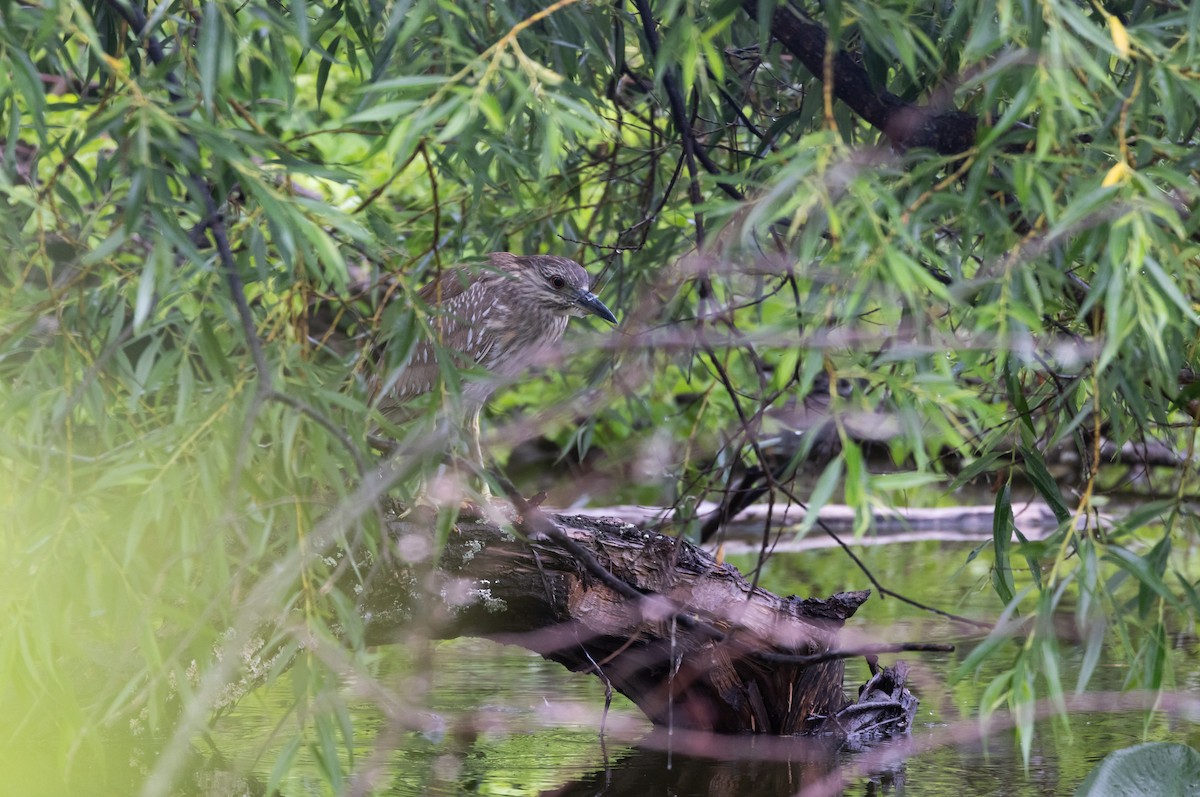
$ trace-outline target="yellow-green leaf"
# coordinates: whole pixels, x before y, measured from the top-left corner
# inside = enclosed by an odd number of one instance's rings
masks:
[[[1134,171],[1123,161],[1118,161],[1109,170],[1102,181],[1102,187],[1105,188],[1111,187],[1128,181]]]
[[[1130,58],[1131,51],[1130,40],[1127,30],[1121,21],[1114,15],[1109,15],[1108,20],[1111,38],[1119,56],[1126,60]]]

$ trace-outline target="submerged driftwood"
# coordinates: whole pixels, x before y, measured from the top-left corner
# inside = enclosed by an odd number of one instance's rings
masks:
[[[878,689],[864,690],[876,703],[858,711],[843,692],[844,656],[836,651],[838,630],[870,594],[866,591],[841,593],[824,600],[781,597],[751,586],[737,570],[681,539],[644,531],[622,521],[575,516],[547,516],[534,509],[516,527],[528,536],[518,538],[487,518],[458,519],[435,567],[418,568],[400,561],[376,568],[361,601],[370,643],[400,641],[414,624],[413,612],[433,594],[441,597],[440,605],[420,623],[441,637],[482,636],[525,647],[576,672],[593,674],[635,703],[656,725],[723,733],[753,732],[770,734],[831,733],[850,737],[907,730],[917,703],[903,685],[903,670],[884,669],[888,699],[880,702]],[[433,550],[430,517],[391,523],[393,551]]]

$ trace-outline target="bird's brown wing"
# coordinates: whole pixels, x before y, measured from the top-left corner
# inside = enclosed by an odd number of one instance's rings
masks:
[[[478,279],[478,274],[464,267],[455,267],[442,272],[439,278],[424,286],[418,293],[421,300],[431,306],[443,305],[448,306],[450,302],[474,285]],[[512,272],[517,265],[518,257],[508,252],[495,252],[488,255],[489,267],[493,270]]]
[[[418,291],[418,297],[427,305],[434,306],[448,302],[468,289],[475,279],[475,275],[465,268],[457,267],[442,272],[439,279],[434,280]]]
[[[498,339],[488,321],[493,308],[495,279],[484,279],[485,275],[460,267],[445,271],[439,279],[422,288],[418,295],[425,303],[440,310],[437,318],[431,319],[431,327],[438,343],[443,349],[464,354],[459,364],[485,363]],[[435,360],[436,348],[424,337],[417,345],[405,373],[396,387],[405,387],[404,395],[411,396],[428,391],[436,381],[438,366]],[[511,271],[516,267],[518,258],[507,251],[489,254],[489,268],[493,271]]]
[[[480,314],[483,310],[483,289],[468,271],[456,269],[444,274],[440,280],[425,287],[419,294],[422,300],[440,311],[430,319],[431,332],[436,344],[424,335],[417,342],[408,361],[387,394],[378,399],[377,406],[384,415],[395,422],[404,422],[412,414],[405,405],[416,397],[428,392],[438,383],[440,372],[437,356],[438,351],[461,352],[458,367],[485,361],[497,338],[486,326]]]

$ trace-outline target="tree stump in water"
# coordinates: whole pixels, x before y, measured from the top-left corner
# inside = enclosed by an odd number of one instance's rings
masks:
[[[551,519],[537,511],[541,532],[521,540],[484,518],[458,520],[434,570],[427,572],[426,591],[444,598],[430,620],[436,637],[480,636],[525,647],[576,672],[594,674],[635,703],[656,725],[721,733],[789,734],[827,732],[848,736],[908,729],[917,702],[903,686],[903,671],[890,681],[897,698],[868,712],[850,710],[843,689],[844,657],[822,655],[836,649],[837,632],[869,595],[868,591],[841,593],[824,600],[781,597],[754,587],[736,570],[682,539],[641,530],[621,521],[557,515]],[[387,643],[412,622],[417,580],[409,566],[377,568],[361,603],[370,642]],[[414,540],[429,540],[433,524],[414,520],[394,522],[390,529],[397,549],[412,549]]]

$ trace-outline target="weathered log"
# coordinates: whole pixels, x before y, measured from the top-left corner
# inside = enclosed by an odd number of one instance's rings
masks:
[[[551,533],[520,538],[483,518],[459,519],[423,592],[442,596],[442,604],[429,619],[436,637],[476,635],[526,647],[576,672],[592,673],[629,698],[657,725],[722,733],[751,732],[787,735],[823,731],[853,734],[858,726],[852,714],[831,720],[848,705],[843,691],[844,657],[835,651],[838,630],[870,594],[866,591],[842,593],[823,600],[782,597],[751,586],[737,570],[681,539],[644,531],[621,521],[558,515],[552,521],[539,514],[542,523],[552,523]],[[418,581],[409,565],[378,567],[361,601],[370,643],[396,642],[412,624],[410,611],[418,601]],[[429,519],[411,519],[391,524],[392,543],[398,552],[419,550],[429,542]],[[913,701],[892,726],[902,728],[916,708]],[[883,729],[876,711],[868,724]]]

